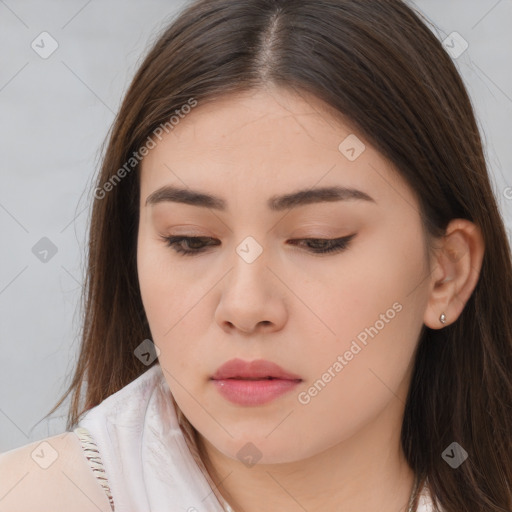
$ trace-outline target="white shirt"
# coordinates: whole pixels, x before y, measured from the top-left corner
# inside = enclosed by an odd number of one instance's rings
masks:
[[[112,496],[116,512],[163,512],[168,511],[199,512],[223,512],[223,508],[217,499],[204,475],[193,458],[178,423],[169,388],[158,362],[135,380],[88,411],[77,426],[87,429],[97,446]],[[432,512],[432,505],[423,488],[417,512]]]

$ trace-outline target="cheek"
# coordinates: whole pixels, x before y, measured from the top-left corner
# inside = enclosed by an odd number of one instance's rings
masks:
[[[400,406],[405,403],[416,341],[419,333],[411,319],[414,312],[405,305],[387,324],[369,320],[366,324],[352,325],[352,330],[360,336],[350,336],[311,352],[308,357],[310,368],[307,381],[301,390],[303,394],[296,398],[297,408],[296,420],[302,424],[299,444],[312,432],[322,432],[322,437],[306,443],[310,452],[319,451],[353,436],[378,417],[382,418],[382,426],[393,419],[383,420],[390,409],[396,411],[398,417]],[[375,304],[375,312],[387,312]],[[344,326],[339,326],[341,332]]]
[[[311,297],[316,297],[315,307],[333,335],[329,335],[325,329],[323,337],[328,343],[324,345],[337,351],[348,350],[353,339],[357,339],[364,343],[374,335],[380,338],[382,333],[388,332],[403,321],[403,310],[412,306],[417,298],[411,292],[421,280],[421,262],[417,261],[414,251],[406,257],[397,256],[396,246],[388,242],[388,246],[381,242],[378,252],[371,249],[358,251],[354,256],[343,260],[343,265],[338,272],[333,268],[331,281],[323,284]]]
[[[180,381],[188,380],[190,375],[194,375],[190,368],[200,359],[200,348],[192,340],[201,339],[202,325],[199,319],[207,317],[203,310],[206,306],[206,301],[201,299],[207,292],[206,286],[191,283],[178,268],[173,267],[171,260],[164,247],[152,242],[145,243],[141,242],[138,247],[137,256],[138,277],[142,300],[152,335],[152,340],[160,351],[159,358],[160,364]]]
[[[165,351],[166,342],[175,336],[175,332],[179,330],[179,320],[185,313],[181,311],[184,306],[183,293],[183,287],[170,266],[170,260],[163,245],[140,237],[137,252],[137,264],[139,285],[143,304],[154,342],[161,351]]]
[[[310,394],[312,404],[322,410],[339,423],[338,412],[328,405],[335,403],[356,417],[361,417],[393,398],[410,367],[418,339],[421,332],[425,300],[424,290],[419,286],[424,272],[421,240],[406,237],[378,240],[379,251],[361,251],[354,260],[343,260],[350,272],[345,272],[325,290],[322,303],[317,303],[318,310],[323,312],[336,336],[322,335],[322,343],[315,343],[309,353],[310,368],[308,386],[313,386]]]
[[[176,296],[171,280],[166,276],[170,275],[162,268],[162,262],[155,256],[156,252],[149,249],[144,246],[139,245],[137,257],[137,261],[138,277],[142,300],[151,329],[153,336],[159,338],[164,334],[165,322],[171,320],[168,316],[168,312],[172,310],[172,302]]]

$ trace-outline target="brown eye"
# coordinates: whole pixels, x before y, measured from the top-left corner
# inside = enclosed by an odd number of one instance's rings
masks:
[[[220,245],[217,243],[207,243],[215,239],[207,237],[168,236],[170,237],[161,237],[166,241],[167,245],[180,255],[194,255],[202,253],[207,245]],[[317,254],[337,253],[347,249],[350,242],[357,234],[354,234],[349,236],[336,239],[323,239],[309,238],[292,240],[293,245],[301,245],[296,242],[304,242],[308,251]]]
[[[169,237],[163,237],[166,241],[168,246],[172,247],[177,253],[185,255],[190,255],[197,254],[203,251],[205,245],[205,241],[214,240],[214,239],[207,237],[197,237],[175,236],[171,236]],[[186,242],[186,247],[182,246],[182,242]]]
[[[306,242],[308,247],[310,248],[311,252],[318,254],[334,253],[343,251],[343,250],[347,249],[350,242],[356,235],[354,234],[349,236],[336,239],[317,239],[313,238],[303,239],[297,240],[300,242]]]

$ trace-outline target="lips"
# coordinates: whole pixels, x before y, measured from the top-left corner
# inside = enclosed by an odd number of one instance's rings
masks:
[[[215,373],[211,378],[213,380],[224,380],[228,379],[247,380],[271,380],[275,379],[295,381],[302,381],[301,377],[286,371],[278,365],[269,361],[261,359],[247,362],[237,358],[230,360],[219,367]]]
[[[303,379],[299,376],[286,371],[275,363],[261,359],[248,362],[238,359],[232,359],[221,366],[211,378],[212,384],[223,397],[238,406],[262,406],[295,389]]]

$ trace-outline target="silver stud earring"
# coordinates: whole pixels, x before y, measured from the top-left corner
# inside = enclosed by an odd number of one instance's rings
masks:
[[[442,313],[440,317],[440,319],[441,323],[446,324],[447,320],[445,313]]]

